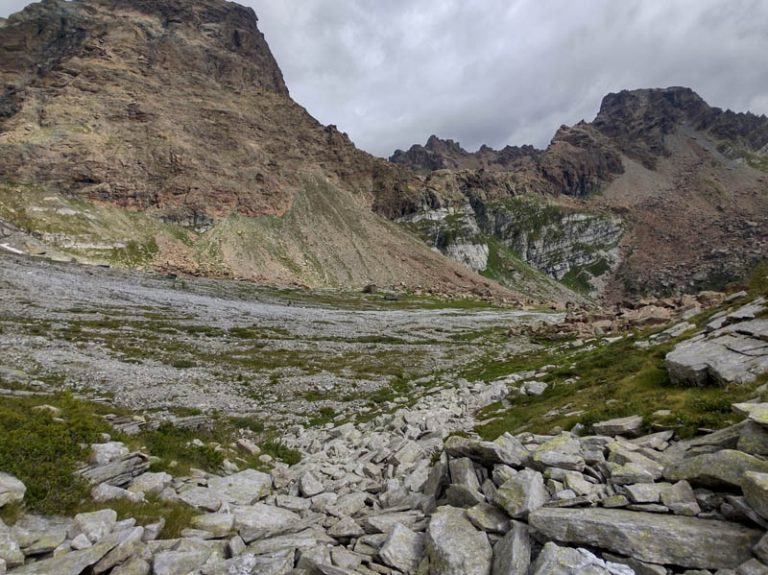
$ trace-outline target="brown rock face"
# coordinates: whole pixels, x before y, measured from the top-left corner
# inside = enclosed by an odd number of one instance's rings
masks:
[[[712,107],[688,87],[619,92],[605,97],[595,121],[560,128],[547,149],[507,148],[499,152],[484,147],[471,154],[457,144],[432,137],[426,146],[413,146],[408,152],[396,151],[389,161],[415,169],[425,178],[427,193],[398,198],[404,204],[399,213],[470,203],[479,222],[494,203],[517,196],[536,196],[542,201],[587,211],[609,211],[625,220],[627,231],[620,246],[622,262],[604,285],[603,294],[613,301],[645,294],[667,294],[722,287],[746,274],[765,255],[768,245],[768,118],[748,113],[736,113]]]
[[[86,255],[89,259],[126,262],[199,273],[224,274],[272,283],[318,286],[361,286],[367,283],[419,285],[444,292],[509,293],[435,253],[370,210],[375,198],[409,196],[413,174],[360,151],[333,126],[322,126],[293,101],[251,9],[220,0],[45,0],[9,17],[0,30],[0,217],[68,255]]]

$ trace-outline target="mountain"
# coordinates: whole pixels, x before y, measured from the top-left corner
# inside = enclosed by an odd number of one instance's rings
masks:
[[[417,286],[442,292],[513,297],[509,291],[449,260],[371,209],[376,198],[394,197],[418,181],[410,171],[364,153],[333,126],[322,126],[292,99],[251,9],[221,0],[50,0],[29,6],[0,24],[0,207],[0,235],[9,249],[100,263],[243,278],[275,285],[359,287],[367,284]]]
[[[545,151],[528,146],[505,148],[499,151],[483,146],[476,152],[465,151],[457,142],[431,137],[425,145],[396,151],[389,161],[418,171],[424,184],[420,193],[402,194],[398,202],[384,208],[381,212],[411,228],[442,251],[503,282],[515,279],[520,260],[582,292],[601,295],[609,301],[717,288],[743,277],[768,251],[768,118],[748,113],[736,113],[712,107],[689,88],[675,88],[626,91],[606,96],[594,121],[560,128]]]

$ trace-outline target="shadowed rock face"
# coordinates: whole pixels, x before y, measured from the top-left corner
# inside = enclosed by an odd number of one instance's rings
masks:
[[[467,152],[456,142],[431,137],[426,145],[396,152],[389,161],[410,167],[421,174],[428,190],[422,194],[401,195],[398,216],[410,221],[436,209],[451,210],[470,203],[480,231],[493,241],[507,246],[521,259],[557,279],[565,272],[582,276],[585,268],[604,270],[593,284],[594,291],[613,301],[648,294],[661,295],[721,287],[740,278],[760,260],[767,245],[768,179],[768,117],[713,108],[689,88],[674,88],[625,91],[605,96],[595,121],[560,127],[545,151],[527,146],[496,151],[483,145],[477,152]],[[524,228],[505,226],[503,230],[487,225],[487,214],[501,214],[504,221],[515,221],[515,211],[509,209],[509,200],[524,195],[544,203],[582,212],[588,217],[607,213],[623,221],[624,233],[608,242],[610,248],[617,248],[613,256],[585,257],[605,249],[579,239],[570,246],[553,246],[562,253],[561,261],[549,261],[545,267],[516,247],[518,235],[532,227],[535,237],[547,236],[535,217]],[[582,236],[565,219],[559,233],[564,238]],[[582,266],[573,266],[571,254],[585,248],[586,254],[577,254]]]

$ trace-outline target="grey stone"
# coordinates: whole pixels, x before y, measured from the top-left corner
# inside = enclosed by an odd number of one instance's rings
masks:
[[[70,530],[70,536],[73,537],[80,533],[84,534],[93,543],[97,542],[110,533],[117,522],[117,514],[114,510],[108,509],[93,512],[78,514],[74,517],[73,524]]]
[[[765,534],[754,547],[753,550],[754,554],[762,561],[765,563],[768,563],[768,534]]]
[[[234,527],[235,515],[228,513],[213,513],[199,515],[193,518],[191,523],[193,528],[211,533],[216,538],[224,537],[232,532]]]
[[[619,435],[630,436],[638,436],[642,431],[644,422],[642,416],[629,416],[600,422],[593,424],[593,428],[594,432],[600,435],[613,436]]]
[[[164,472],[152,473],[148,472],[138,476],[131,483],[127,490],[136,493],[140,493],[150,495],[158,495],[167,487],[171,484],[173,477],[169,474]]]
[[[260,503],[250,506],[242,506],[234,508],[234,525],[245,542],[249,543],[266,535],[272,533],[284,532],[301,520],[300,516],[288,510]]]
[[[742,481],[742,488],[746,501],[752,509],[762,517],[768,520],[768,473],[761,473],[746,471]]]
[[[753,421],[747,421],[742,429],[737,446],[738,450],[754,455],[759,455],[763,456],[768,455],[768,430],[764,426]]]
[[[768,575],[768,567],[762,563],[758,560],[753,558],[747,561],[741,565],[736,569],[736,575]]]
[[[482,502],[470,508],[466,511],[467,516],[474,526],[486,532],[497,533],[505,533],[509,530],[511,523],[510,517],[504,511],[493,505]]]
[[[535,380],[531,380],[523,383],[520,388],[520,392],[525,395],[539,396],[543,394],[546,390],[548,388],[548,384],[544,382]]]
[[[141,526],[130,529],[121,540],[119,544],[103,557],[93,568],[94,573],[99,574],[105,572],[122,563],[131,557],[137,554],[139,547],[143,545],[142,540],[144,530]]]
[[[497,541],[493,548],[493,554],[492,575],[528,575],[531,561],[531,543],[527,524],[514,521],[510,529],[504,537]]]
[[[745,453],[735,450],[724,449],[715,453],[694,456],[668,466],[664,471],[664,478],[674,481],[687,480],[692,484],[708,487],[741,487],[745,474],[749,471],[768,473],[768,462]]]
[[[210,551],[199,550],[197,551],[168,551],[155,554],[153,560],[153,575],[187,575],[192,572],[194,572],[207,561],[211,554]]]
[[[270,493],[273,481],[271,475],[252,469],[247,469],[237,473],[223,477],[216,477],[209,480],[209,487],[221,500],[239,505],[250,505],[263,498]]]
[[[26,575],[79,575],[89,567],[95,564],[110,551],[125,539],[128,533],[110,534],[88,549],[61,554],[57,556],[32,563],[28,563],[13,572]]]
[[[201,510],[214,512],[220,509],[222,502],[218,495],[209,488],[196,486],[188,489],[184,489],[178,492],[178,499],[190,506]]]
[[[135,557],[128,560],[124,563],[115,567],[115,568],[109,575],[149,575],[151,571],[151,564],[141,557]]]
[[[104,443],[91,445],[91,449],[90,462],[99,465],[105,465],[117,459],[119,459],[129,454],[129,450],[125,444],[121,442],[108,442]]]
[[[541,474],[531,469],[524,469],[497,489],[496,503],[508,512],[509,516],[516,519],[526,519],[530,512],[542,506],[549,498]]]
[[[661,492],[661,501],[667,507],[676,515],[692,516],[696,516],[701,510],[698,504],[694,493],[690,485],[687,481],[680,481],[668,487]]]
[[[506,439],[496,442],[480,441],[457,436],[451,436],[446,440],[444,449],[449,456],[458,458],[465,457],[478,462],[486,466],[491,466],[495,464],[503,464],[513,466],[521,466],[521,461],[519,454],[519,449],[513,440]]]
[[[81,476],[92,485],[96,485],[104,483],[118,487],[122,487],[127,485],[136,477],[142,474],[148,470],[150,464],[148,458],[145,454],[138,452],[130,453],[103,465],[93,464],[77,472]]]
[[[432,515],[427,532],[427,551],[430,563],[430,575],[489,575],[492,561],[492,550],[487,537],[484,533],[475,529],[469,521],[465,518],[463,510],[449,507],[441,507]]]
[[[359,524],[353,519],[348,517],[344,517],[337,523],[328,530],[328,534],[334,538],[345,539],[359,537],[365,534],[365,532]]]
[[[94,487],[91,491],[91,496],[94,501],[99,502],[105,502],[122,499],[136,503],[140,503],[145,501],[144,494],[132,492],[125,489],[103,483]]]
[[[252,566],[250,571],[244,571],[243,575],[257,574],[260,575],[290,575],[293,571],[295,560],[295,551],[291,548],[273,553],[255,556],[248,555],[254,559],[248,561]]]
[[[10,503],[18,503],[23,501],[26,491],[26,487],[23,482],[22,482],[15,477],[9,474],[0,472],[0,508],[1,508]]]
[[[752,336],[733,332],[701,340],[685,341],[677,345],[665,358],[666,365],[673,384],[694,386],[739,384],[752,383],[760,373],[768,372],[768,342]],[[758,324],[752,327],[740,325],[741,330],[745,328],[752,332],[756,332],[764,322],[768,326],[768,320],[755,320]]]
[[[546,538],[564,543],[593,546],[651,563],[668,564],[684,567],[709,569],[734,568],[751,557],[751,548],[759,539],[761,532],[731,523],[694,518],[636,512],[614,509],[559,509],[541,508],[530,514],[530,525]]]
[[[316,496],[325,491],[323,484],[315,478],[315,476],[310,472],[305,472],[299,479],[299,489],[302,495],[309,498]]]
[[[414,573],[425,554],[425,538],[423,534],[416,533],[404,526],[399,524],[395,524],[385,542],[379,551],[379,555],[385,564],[409,575]]]
[[[19,544],[12,535],[10,530],[0,519],[0,559],[4,560],[8,568],[12,568],[20,565],[24,563],[24,555],[21,551]]]
[[[532,575],[610,575],[611,573],[604,562],[591,553],[585,550],[559,546],[553,542],[547,542],[543,548],[531,570]],[[626,573],[634,575],[629,568]]]

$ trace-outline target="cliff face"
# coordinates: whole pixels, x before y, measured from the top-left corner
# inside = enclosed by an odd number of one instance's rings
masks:
[[[0,218],[27,234],[15,248],[98,262],[235,276],[278,284],[356,287],[367,283],[420,285],[450,292],[507,293],[435,252],[370,210],[373,202],[408,194],[415,177],[407,170],[358,151],[345,134],[317,122],[292,99],[251,9],[221,0],[45,0],[9,17],[0,30]]]
[[[426,146],[414,146],[407,152],[397,151],[389,160],[420,172],[426,191],[419,196],[410,195],[397,216],[408,220],[433,210],[470,205],[466,217],[473,220],[483,236],[508,248],[512,254],[545,273],[581,289],[613,300],[650,294],[663,294],[717,287],[740,278],[768,252],[768,117],[714,109],[689,88],[623,91],[606,96],[594,121],[560,128],[545,151],[526,147],[495,151],[485,146],[476,152],[465,152],[458,143],[431,137]],[[437,246],[450,255],[450,245]]]

